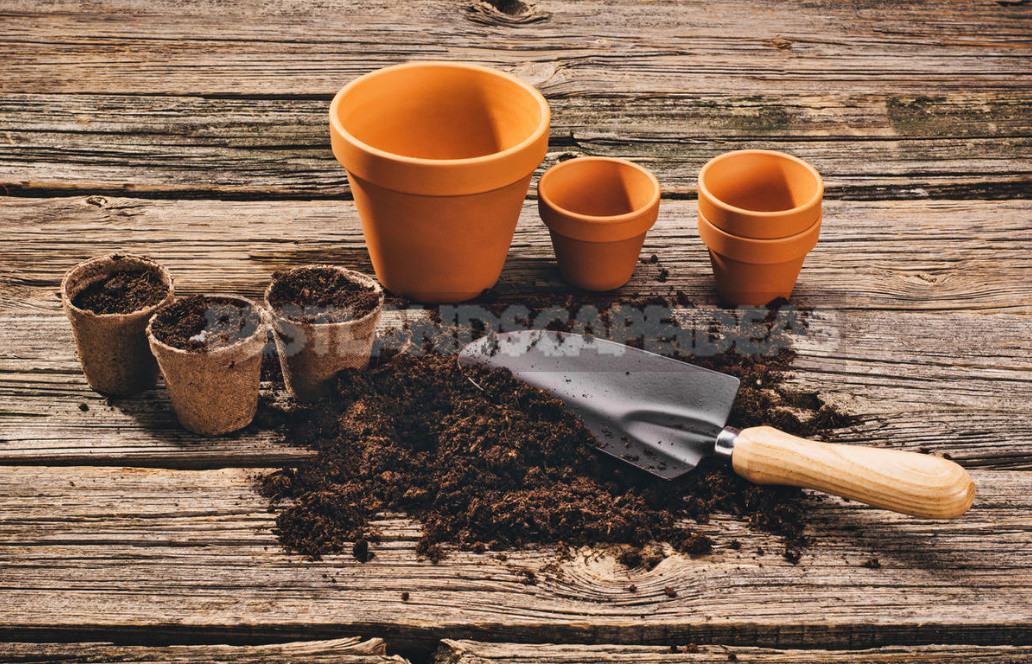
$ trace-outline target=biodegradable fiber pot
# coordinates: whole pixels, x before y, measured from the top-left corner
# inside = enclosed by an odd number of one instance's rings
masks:
[[[257,408],[262,357],[267,338],[267,330],[262,310],[250,299],[226,295],[206,295],[180,300],[164,307],[155,314],[146,328],[148,341],[166,382],[172,404],[181,425],[190,431],[204,435],[217,435],[237,430],[251,423]],[[242,339],[207,350],[186,349],[170,345],[155,335],[155,325],[164,315],[178,320],[178,306],[198,297],[206,305],[235,305],[249,321]],[[203,314],[210,321],[213,316]]]
[[[618,288],[627,283],[633,272],[647,232],[657,220],[660,197],[660,186],[654,175],[638,165],[623,159],[596,157],[583,157],[562,162],[548,169],[538,181],[539,214],[549,229],[556,258],[563,278],[571,284],[583,290],[602,291]]]
[[[148,348],[145,329],[149,318],[161,306],[174,298],[173,279],[166,269],[154,261],[140,256],[118,254],[88,260],[72,268],[65,276],[61,285],[61,296],[63,308],[70,322],[84,374],[91,388],[105,394],[120,395],[138,392],[153,387],[158,373],[158,367]],[[127,313],[99,314],[76,306],[73,302],[76,296],[91,285],[114,273],[127,270],[155,271],[168,289],[166,297],[156,304]]]
[[[365,368],[369,362],[377,325],[381,315],[384,302],[384,291],[375,280],[365,274],[335,266],[321,265],[299,267],[274,280],[265,291],[265,305],[271,316],[277,350],[285,383],[290,394],[298,401],[307,402],[315,400],[322,396],[335,375],[342,370]],[[303,272],[330,270],[339,273],[351,281],[369,287],[379,297],[375,308],[356,318],[340,321],[315,322],[286,314],[272,305],[273,293],[285,278]]]
[[[339,91],[330,105],[331,142],[336,159],[346,168],[376,276],[386,289],[425,304],[468,300],[496,283],[502,269],[532,174],[546,154],[550,117],[549,105],[536,89],[512,75],[477,65],[442,62],[414,62],[381,69],[355,79]]]

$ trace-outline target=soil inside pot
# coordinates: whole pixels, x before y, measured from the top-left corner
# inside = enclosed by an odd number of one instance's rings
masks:
[[[339,271],[328,268],[306,268],[283,273],[275,273],[273,285],[269,297],[269,303],[278,314],[299,322],[308,323],[335,323],[359,319],[375,310],[379,303],[379,295],[373,287],[354,281]]]
[[[532,544],[575,545],[622,545],[617,558],[629,567],[656,565],[665,555],[656,542],[669,542],[676,551],[694,555],[707,554],[715,544],[739,549],[737,540],[720,543],[694,530],[690,522],[707,522],[713,513],[731,514],[752,526],[781,536],[784,557],[795,564],[809,541],[804,529],[811,500],[798,489],[751,485],[718,462],[707,462],[679,480],[665,482],[594,451],[594,438],[560,402],[502,372],[483,373],[477,378],[484,391],[477,389],[458,368],[454,356],[428,355],[422,357],[398,356],[369,371],[342,373],[335,394],[315,407],[287,414],[286,440],[318,450],[314,462],[263,477],[259,488],[276,503],[286,501],[277,518],[279,538],[288,549],[313,557],[352,549],[368,560],[374,549],[347,543],[376,541],[379,536],[373,519],[381,512],[404,512],[418,519],[424,530],[416,552],[435,561],[443,556],[445,544],[478,552],[519,548]],[[743,384],[728,424],[739,427],[770,423],[792,434],[813,437],[850,423],[850,419],[822,402],[817,394],[793,391],[782,384],[782,376],[793,356],[784,352],[773,358],[744,357],[733,353],[699,359],[700,364],[740,376]]]
[[[252,336],[261,322],[259,314],[251,308],[243,306],[235,300],[216,296],[193,295],[178,300],[157,312],[152,325],[153,335],[160,341],[175,348],[195,352],[208,352],[237,343]]]
[[[72,298],[72,304],[80,309],[103,315],[110,314],[128,314],[160,303],[168,294],[169,288],[157,270],[126,269],[114,272],[89,284]]]

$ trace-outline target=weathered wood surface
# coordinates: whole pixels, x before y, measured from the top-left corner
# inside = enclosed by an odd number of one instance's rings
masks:
[[[829,202],[821,243],[807,261],[793,303],[811,309],[809,330],[799,329],[791,341],[799,353],[792,379],[862,418],[855,428],[841,432],[843,440],[947,452],[969,465],[1026,468],[1032,466],[1032,411],[1032,365],[1027,342],[1032,326],[1032,264],[1026,259],[1032,233],[1030,201],[914,201],[906,202]],[[170,268],[182,293],[209,290],[259,296],[273,270],[308,262],[335,262],[370,271],[353,206],[347,202],[246,202],[168,201],[92,197],[51,199],[3,199],[0,232],[8,240],[0,253],[0,322],[6,341],[0,352],[0,463],[153,465],[179,468],[264,465],[292,462],[308,452],[276,445],[273,435],[253,429],[211,441],[178,428],[163,389],[110,403],[86,388],[56,292],[63,271],[85,257],[119,249],[151,254]],[[681,290],[700,306],[681,314],[702,330],[716,317],[708,259],[694,229],[695,203],[668,200],[644,250],[659,257],[658,265],[641,265],[632,283],[620,293],[630,297]],[[525,293],[570,292],[558,277],[548,240],[532,203],[527,205],[498,292],[518,304]],[[385,315],[383,327],[398,326],[402,311]],[[656,282],[660,267],[671,271],[667,282]]]
[[[409,59],[471,60],[512,68],[553,95],[597,97],[611,93],[710,92],[721,94],[824,93],[830,88],[857,93],[1027,90],[1032,80],[1028,64],[1032,15],[1024,4],[943,0],[904,4],[861,0],[804,4],[772,0],[727,0],[721,4],[675,1],[641,3],[634,0],[550,0],[539,3],[548,20],[515,25],[492,21],[492,11],[478,14],[490,24],[469,21],[469,2],[462,0],[425,0],[397,12],[383,0],[337,0],[257,6],[244,0],[195,2],[187,12],[175,1],[112,0],[87,4],[62,0],[43,7],[7,0],[1,3],[0,41],[6,42],[4,93],[128,92],[132,94],[295,95],[334,93],[346,80],[377,67]]]
[[[748,647],[704,646],[678,646],[678,652],[672,652],[670,647],[602,645],[511,644],[445,640],[436,654],[434,664],[593,664],[597,662],[649,664],[725,664],[730,661],[746,664],[954,664],[961,661],[973,664],[1022,664],[1032,661],[1032,647],[939,646],[890,647],[859,650],[780,650]]]
[[[709,92],[644,95],[610,93],[604,97],[551,97],[553,117],[549,156],[541,169],[563,156],[586,154],[632,158],[656,172],[667,196],[694,195],[696,174],[706,160],[728,149],[755,147],[785,150],[811,161],[824,175],[829,198],[1021,197],[1032,195],[1028,156],[1032,149],[1032,92],[949,93],[937,89],[927,95],[888,94],[860,95],[828,91],[824,94],[728,96]],[[350,196],[344,173],[330,152],[327,113],[330,96],[279,98],[237,98],[92,94],[5,94],[0,100],[0,185],[11,193],[99,193],[145,196],[336,198]]]
[[[76,467],[16,467],[0,473],[0,565],[4,602],[0,623],[0,639],[51,640],[58,633],[84,641],[148,637],[154,640],[316,638],[342,634],[384,637],[397,649],[431,644],[440,637],[511,641],[652,644],[721,643],[731,646],[858,648],[909,643],[1032,644],[1032,494],[1028,472],[975,471],[980,496],[966,518],[947,522],[922,521],[830,499],[813,505],[812,523],[819,542],[794,566],[780,557],[777,542],[732,519],[718,518],[701,529],[719,537],[714,554],[701,558],[671,557],[652,570],[623,568],[605,551],[580,550],[569,561],[560,561],[553,550],[512,552],[504,562],[491,555],[455,554],[438,566],[415,561],[416,527],[402,518],[384,521],[385,542],[375,547],[377,557],[362,565],[348,555],[310,562],[282,553],[272,532],[273,516],[252,489],[252,472],[236,469],[193,471]],[[525,569],[535,571],[537,584],[526,585]],[[880,560],[879,570],[862,566],[872,556]],[[727,548],[731,536],[741,540],[741,551]]]
[[[961,661],[977,664],[1021,664],[1032,660],[1032,647],[939,646],[890,647],[859,650],[781,650],[761,648],[696,645],[677,647],[677,653],[667,647],[596,645],[514,644],[444,640],[436,655],[434,664],[592,664],[598,662],[649,664],[725,664],[730,661],[746,664],[878,664],[886,663],[951,664]]]
[[[163,647],[129,646],[95,643],[0,643],[0,664],[108,664],[289,664],[295,662],[310,664],[405,664],[406,660],[397,656],[388,656],[382,639],[345,638],[341,639],[253,646],[208,645],[200,646],[167,646]]]

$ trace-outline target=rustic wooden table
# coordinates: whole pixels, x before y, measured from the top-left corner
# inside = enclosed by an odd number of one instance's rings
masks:
[[[927,0],[923,2],[750,0],[712,2],[617,0],[380,1],[104,0],[95,3],[0,1],[0,333],[0,623],[0,661],[387,662],[386,651],[449,662],[728,661],[781,662],[1032,661],[1032,199],[1032,7],[1024,0]],[[554,561],[551,551],[514,553],[507,562],[457,553],[438,566],[415,561],[413,523],[388,520],[389,540],[366,566],[344,555],[310,563],[280,551],[265,504],[250,488],[255,471],[303,458],[268,435],[202,439],[177,428],[163,389],[110,403],[86,388],[56,292],[62,272],[83,258],[119,249],[152,255],[172,269],[183,292],[210,290],[257,295],[274,269],[318,260],[370,270],[343,172],[330,154],[326,110],[333,92],[357,74],[416,57],[475,61],[509,70],[540,87],[554,108],[549,165],[562,155],[597,154],[631,157],[658,173],[667,195],[645,251],[659,256],[673,284],[706,310],[716,307],[707,257],[695,230],[694,176],[705,159],[731,148],[766,147],[790,151],[814,163],[828,180],[824,231],[801,276],[793,303],[815,309],[821,333],[799,333],[792,380],[861,417],[842,440],[948,453],[970,469],[980,491],[973,510],[955,522],[926,522],[830,500],[815,507],[812,519],[821,541],[799,564],[722,549],[703,559],[673,557],[651,571],[621,569],[607,554],[585,551],[529,586],[518,572]],[[532,200],[527,203],[498,291],[504,295],[563,290]],[[707,527],[736,533],[748,551],[771,542],[730,519]],[[646,265],[625,292],[641,296],[657,286]],[[695,642],[699,652],[671,655],[669,645]],[[881,569],[860,565],[875,555]]]

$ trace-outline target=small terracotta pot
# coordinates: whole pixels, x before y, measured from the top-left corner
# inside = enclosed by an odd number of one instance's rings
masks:
[[[331,269],[339,272],[351,281],[372,287],[379,295],[379,303],[376,309],[357,319],[340,322],[313,323],[294,320],[277,311],[269,301],[276,282],[271,283],[265,293],[265,305],[271,316],[276,346],[285,383],[290,394],[298,401],[311,402],[323,396],[337,373],[346,369],[361,369],[368,365],[378,323],[381,316],[384,300],[383,290],[375,280],[362,273],[335,266],[321,265],[295,268],[288,275],[300,270]]]
[[[802,232],[785,238],[765,240],[741,237],[729,234],[709,222],[703,215],[699,214],[699,233],[709,250],[718,292],[723,300],[734,305],[764,306],[776,298],[789,298],[791,294],[806,256],[817,243],[821,225],[821,218]]]
[[[262,355],[267,339],[267,328],[262,310],[250,299],[228,295],[205,295],[208,297],[238,303],[258,315],[259,321],[253,334],[233,344],[207,351],[190,351],[168,345],[156,338],[152,331],[156,313],[146,327],[148,342],[163,374],[174,410],[181,425],[192,432],[204,435],[217,435],[241,429],[252,421],[257,409]]]
[[[61,284],[61,296],[63,308],[70,322],[84,374],[91,388],[104,394],[121,395],[139,392],[153,387],[158,373],[158,367],[148,348],[145,328],[150,317],[158,308],[174,299],[173,278],[164,267],[152,260],[141,256],[116,254],[92,259],[79,264],[66,273]],[[127,314],[100,314],[77,307],[71,302],[83,289],[113,273],[126,269],[155,270],[168,288],[167,296],[159,303]]]
[[[473,297],[496,283],[504,263],[532,174],[545,156],[551,111],[538,90],[510,74],[477,65],[442,62],[415,62],[381,69],[355,79],[339,91],[330,105],[331,142],[336,158],[346,169],[376,276],[387,290],[424,303],[459,302]]]
[[[647,232],[657,220],[660,197],[660,185],[652,173],[632,162],[621,159],[597,157],[583,157],[562,162],[550,168],[541,176],[538,186],[539,214],[550,231],[553,247],[564,280],[579,288],[592,291],[612,290],[626,284],[633,272]]]
[[[812,226],[821,214],[823,183],[821,176],[812,166],[800,159],[784,153],[765,150],[740,150],[719,155],[705,164],[698,175],[699,213],[716,227],[730,234],[746,238],[773,239],[799,234]]]

